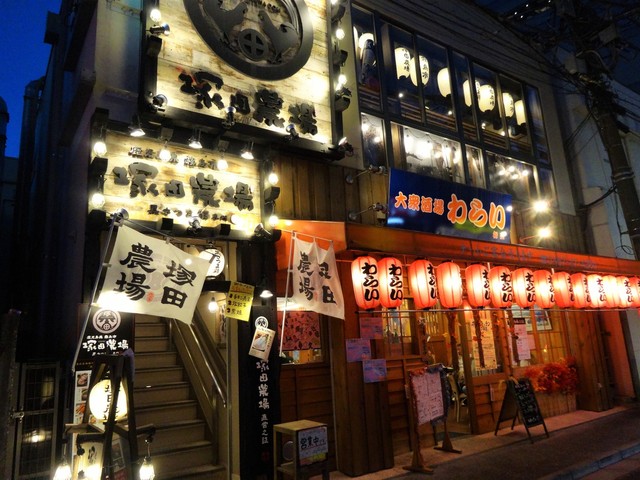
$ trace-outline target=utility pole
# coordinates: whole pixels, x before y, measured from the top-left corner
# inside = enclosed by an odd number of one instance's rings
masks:
[[[572,32],[577,58],[585,59],[586,71],[580,77],[592,102],[594,118],[599,129],[602,142],[607,152],[612,170],[612,178],[619,198],[627,228],[627,232],[631,240],[636,259],[640,259],[640,202],[634,182],[634,174],[623,147],[616,115],[622,109],[614,102],[614,95],[605,81],[605,76],[609,77],[613,66],[605,64],[598,51],[606,50],[613,41],[611,31],[615,31],[614,24],[601,18],[590,8],[582,5],[581,0],[574,0],[571,8],[567,2],[558,2],[564,5],[561,14]]]

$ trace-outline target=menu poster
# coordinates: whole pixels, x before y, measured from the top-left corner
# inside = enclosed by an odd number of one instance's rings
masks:
[[[430,367],[410,371],[409,374],[411,392],[417,418],[418,426],[440,419],[446,415],[444,404],[444,400],[441,375],[442,367],[439,365],[434,368]]]
[[[360,319],[360,337],[368,339],[383,339],[383,322],[381,317],[365,317]]]
[[[363,360],[363,369],[364,383],[372,383],[385,381],[387,377],[386,359],[370,359],[368,360]]]
[[[91,370],[80,370],[75,372],[74,404],[74,423],[77,424],[82,423],[88,398],[88,389],[90,382]]]
[[[232,318],[243,321],[249,321],[254,292],[254,286],[237,282],[232,282],[227,296],[226,309],[225,314],[227,318]]]
[[[519,361],[520,360],[527,360],[531,358],[527,329],[526,320],[523,318],[513,318],[514,326],[514,333],[516,337],[516,348]]]
[[[365,338],[358,338],[354,339],[347,339],[346,344],[347,362],[357,362],[372,358],[371,357],[371,352],[370,341]]]
[[[250,349],[249,354],[268,362],[270,352],[275,335],[275,331],[261,326],[256,326],[256,328]]]

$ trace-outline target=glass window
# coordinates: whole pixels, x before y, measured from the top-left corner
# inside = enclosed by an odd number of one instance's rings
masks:
[[[417,41],[419,57],[424,107],[428,124],[435,125],[452,130],[456,129],[455,115],[452,101],[448,62],[446,49],[419,36]]]
[[[544,168],[538,168],[538,181],[540,188],[541,197],[549,202],[550,205],[557,206],[557,198],[554,180],[553,173],[550,169]]]
[[[525,201],[530,201],[536,197],[535,178],[535,166],[490,152],[487,152],[487,158],[490,188],[494,190],[512,195],[515,199]]]
[[[389,112],[419,123],[423,121],[422,115],[419,105],[418,86],[420,81],[418,77],[415,54],[412,37],[409,33],[386,24],[381,29],[388,32],[392,57],[390,62],[385,61],[385,65],[393,65],[393,68],[385,68],[386,91]],[[428,76],[428,62],[420,67],[425,68]]]
[[[386,157],[383,120],[372,115],[362,114],[361,127],[363,142],[363,154],[365,165],[383,166],[387,166]]]
[[[541,104],[540,103],[538,91],[531,87],[526,87],[527,104],[529,110],[532,126],[533,142],[534,142],[536,158],[541,164],[550,165],[551,163],[543,120]]]
[[[460,143],[456,141],[408,127],[402,127],[403,155],[404,168],[409,171],[423,175],[460,183],[465,182]]]
[[[496,101],[496,74],[490,70],[473,63],[473,70],[475,77],[475,88],[471,89],[471,82],[467,81],[463,85],[463,91],[465,104],[469,103],[474,95],[476,95],[477,101],[477,107],[483,139],[489,145],[501,148],[506,150],[506,133],[499,107]]]
[[[510,146],[511,152],[520,152],[530,154],[531,150],[531,143],[528,131],[524,106],[524,98],[521,84],[504,76],[500,76],[500,83],[502,94],[502,105]]]
[[[469,174],[469,183],[475,187],[486,188],[485,170],[482,152],[480,149],[467,145],[466,148],[466,157]]]
[[[478,140],[477,124],[472,105],[473,98],[470,93],[469,87],[471,79],[468,60],[463,56],[457,53],[453,53],[453,62],[455,73],[455,82],[457,94],[457,106],[458,114],[462,120],[464,134],[465,138],[476,141]],[[448,90],[444,90],[450,80],[447,71],[438,73],[438,81],[442,92],[450,92],[450,86]]]
[[[352,20],[354,32],[354,37],[356,57],[355,63],[359,89],[359,100],[362,106],[371,109],[380,110],[381,102],[381,92],[377,44],[375,33],[373,16],[354,6],[352,9]]]

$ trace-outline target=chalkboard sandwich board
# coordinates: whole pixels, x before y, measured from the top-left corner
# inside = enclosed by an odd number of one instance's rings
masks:
[[[530,441],[533,441],[530,433],[529,428],[539,425],[542,425],[548,438],[549,434],[541,412],[532,386],[528,378],[523,378],[519,379],[511,378],[507,382],[507,387],[501,408],[500,415],[496,424],[494,435],[496,436],[501,422],[511,420],[512,422],[511,429],[513,430],[516,419],[519,417],[525,428]]]

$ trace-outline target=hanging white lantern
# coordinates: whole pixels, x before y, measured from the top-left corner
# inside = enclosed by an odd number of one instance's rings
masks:
[[[427,84],[429,79],[430,73],[430,69],[428,61],[426,57],[420,55],[419,58],[420,73],[422,84],[423,86]],[[415,67],[415,63],[414,59],[411,59],[410,71],[410,75],[412,83],[416,86],[418,86],[418,81]]]
[[[396,74],[398,79],[410,76],[411,56],[410,52],[407,48],[403,47],[396,47],[395,52]]]
[[[503,103],[505,114],[505,116],[509,117],[513,116],[515,112],[515,108],[513,96],[509,93],[504,91],[502,95],[503,99]]]
[[[466,80],[463,84],[463,92],[465,105],[469,107],[472,105],[472,99],[469,80]]]
[[[206,276],[209,277],[216,277],[220,275],[223,271],[225,266],[225,258],[223,253],[219,250],[215,248],[208,248],[199,253],[197,257],[207,260],[210,264]]]
[[[494,109],[495,105],[495,95],[494,88],[490,85],[486,84],[480,86],[477,91],[478,99],[478,103],[480,110],[484,112],[489,111]]]
[[[524,104],[523,100],[519,100],[514,103],[515,114],[516,116],[516,121],[518,125],[522,125],[526,123],[526,116],[525,111]]]
[[[446,97],[451,94],[451,87],[449,70],[445,67],[440,70],[437,75],[437,82],[439,91],[442,96]]]

